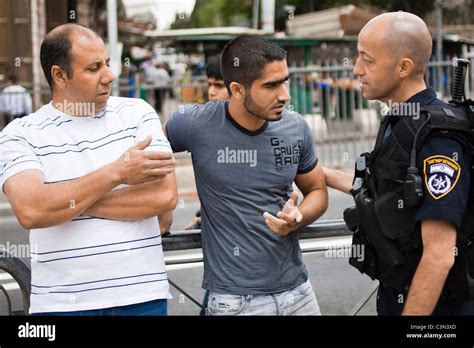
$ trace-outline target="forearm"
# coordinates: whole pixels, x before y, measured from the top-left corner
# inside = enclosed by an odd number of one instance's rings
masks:
[[[404,309],[402,315],[430,315],[435,308],[443,288],[448,274],[453,265],[455,260],[454,253],[454,249],[456,245],[456,228],[451,222],[438,220],[423,220],[421,226],[421,232],[423,244],[423,253],[412,281]]]
[[[327,210],[328,204],[328,196],[327,189],[319,189],[309,192],[304,198],[299,207],[298,207],[303,216],[302,220],[299,224],[299,228],[305,227],[313,222],[319,218]]]
[[[326,178],[326,182],[327,186],[338,190],[347,194],[350,194],[350,190],[352,189],[352,184],[354,177],[354,173],[349,173],[334,169],[326,167],[322,167],[324,173]]]
[[[62,224],[83,213],[101,198],[120,184],[137,185],[166,177],[173,173],[174,165],[174,160],[171,153],[145,150],[151,143],[150,136],[125,151],[119,159],[78,179],[50,184],[44,184],[44,176],[40,171],[33,169],[23,171],[10,177],[4,184],[4,190],[21,225],[27,229],[43,228]],[[174,183],[174,191],[169,200],[172,204],[176,189]]]
[[[160,232],[162,236],[163,235],[169,232],[170,232],[173,221],[173,210],[166,212],[158,216],[160,228]]]
[[[77,179],[65,182],[50,184],[43,184],[38,187],[34,194],[25,192],[24,195],[31,195],[23,200],[26,206],[17,207],[16,211],[29,212],[25,216],[26,225],[29,229],[34,228],[43,228],[58,225],[71,220],[81,214],[104,195],[115,187],[120,184],[120,178],[115,174],[111,167],[108,165]]]
[[[154,181],[142,184],[119,189],[108,193],[84,212],[85,215],[118,220],[139,220],[148,218],[162,214],[173,209],[176,204],[176,182],[174,176],[165,182],[161,179]]]
[[[418,266],[411,284],[402,315],[431,315],[436,306],[445,283],[449,270],[447,267],[441,268],[433,258],[422,257],[422,258]]]

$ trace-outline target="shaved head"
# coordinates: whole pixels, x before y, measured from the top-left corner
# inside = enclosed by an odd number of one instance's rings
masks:
[[[424,78],[432,51],[432,39],[425,23],[416,15],[401,11],[382,14],[369,21],[359,33],[358,44],[358,58],[354,67],[354,74],[359,80],[364,98],[371,100],[402,102],[422,90],[426,89]]]
[[[391,52],[392,57],[396,60],[408,58],[414,61],[414,69],[413,73],[417,75],[424,75],[432,52],[432,39],[428,29],[424,21],[416,15],[409,13],[400,11],[387,13],[378,16],[369,21],[360,32],[360,36],[367,35],[376,35],[380,46]]]

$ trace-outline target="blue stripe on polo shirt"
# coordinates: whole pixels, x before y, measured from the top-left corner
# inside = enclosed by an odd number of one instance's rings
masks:
[[[73,146],[77,146],[83,143],[89,143],[91,144],[105,139],[113,135],[116,135],[127,131],[134,130],[138,129],[138,126],[133,126],[135,127],[131,127],[108,134],[105,136],[101,138],[95,140],[89,141],[91,140],[84,140],[77,143],[52,144],[45,145],[41,146],[36,146],[30,143],[24,138],[19,136],[15,136],[15,139],[10,139],[0,143],[0,145],[10,141],[23,141],[33,148],[36,149],[43,149],[49,147],[56,147]]]
[[[161,236],[160,234],[150,237],[144,238],[126,241],[112,243],[97,245],[90,246],[78,248],[67,249],[51,251],[47,252],[37,253],[31,252],[31,255],[45,255],[54,253],[65,252],[80,250],[109,246],[113,245],[124,244],[142,241],[157,238]]]
[[[94,256],[108,254],[120,252],[127,252],[129,251],[143,249],[153,247],[161,246],[161,241],[160,243],[149,245],[139,247],[123,249],[109,251],[91,254],[79,255],[75,256],[67,257],[52,259],[41,261],[38,260],[35,262],[40,263],[47,263],[52,262],[69,259],[80,258]]]
[[[43,130],[47,127],[53,125],[57,127],[58,127],[63,124],[66,123],[72,122],[74,120],[65,120],[57,124],[51,123],[47,124],[40,128],[37,129],[39,130]]]
[[[52,152],[44,154],[37,154],[38,157],[43,157],[53,155],[57,155],[64,154],[70,152],[75,153],[79,153],[84,151],[87,150],[93,151],[100,148],[110,144],[127,138],[131,138],[135,136],[133,135],[129,135],[124,137],[116,139],[115,139],[104,144],[100,145],[96,147],[87,147],[80,150],[68,150],[61,152]]]
[[[134,126],[136,127],[131,127],[112,133],[109,134],[101,138],[94,140],[90,141],[88,140],[84,140],[74,144],[70,143],[66,143],[58,145],[50,145],[36,146],[29,144],[34,148],[39,149],[43,149],[49,147],[56,147],[73,146],[77,146],[83,143],[89,143],[91,144],[105,139],[113,135],[115,135],[126,131],[133,130],[137,129],[138,127]]]
[[[154,280],[148,281],[140,282],[110,286],[97,288],[93,288],[74,291],[52,291],[44,293],[41,293],[31,292],[31,294],[40,295],[44,295],[54,293],[77,293],[90,291],[101,290],[110,288],[114,288],[130,286],[143,284],[157,282],[163,281],[167,281],[169,279],[165,278],[163,279]]]
[[[62,116],[57,116],[56,118],[52,119],[53,118],[48,118],[42,121],[41,123],[37,124],[29,123],[31,124],[26,125],[26,121],[23,123],[27,126],[25,127],[30,127],[34,126],[38,127],[42,125],[44,123],[48,121],[54,122],[60,118]]]
[[[4,175],[5,172],[10,169],[19,164],[26,163],[26,162],[30,162],[41,163],[37,160],[29,159],[30,160],[26,160],[18,162],[17,162],[11,165],[7,168],[4,169],[0,175],[0,176]]]
[[[101,282],[119,280],[133,278],[149,276],[154,275],[166,274],[166,272],[154,272],[156,273],[143,274],[128,276],[120,277],[105,279],[97,280],[86,282],[72,284],[52,285],[48,286],[38,285],[31,284],[32,287],[43,288],[65,287],[84,285]]]

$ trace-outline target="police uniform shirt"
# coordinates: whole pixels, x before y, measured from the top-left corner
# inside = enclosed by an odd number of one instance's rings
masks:
[[[423,182],[424,198],[416,216],[416,221],[431,220],[441,220],[452,221],[458,230],[461,228],[462,218],[467,205],[470,188],[470,176],[471,158],[467,148],[448,131],[439,131],[428,136],[417,156],[417,166]],[[406,103],[416,103],[420,105],[445,104],[437,98],[434,89],[428,88],[407,99]]]

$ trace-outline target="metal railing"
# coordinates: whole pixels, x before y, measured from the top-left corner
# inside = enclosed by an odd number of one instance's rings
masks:
[[[6,301],[9,315],[27,315],[30,303],[31,281],[31,271],[29,265],[22,259],[11,255],[5,250],[0,250],[0,270],[1,270],[9,274],[16,282],[19,286],[22,295],[23,311],[17,312],[13,311],[11,300],[7,290],[0,283],[0,290]]]
[[[343,236],[347,236],[353,234],[347,228],[343,220],[341,218],[336,220],[324,220],[307,226],[298,231],[300,241],[301,240],[319,238],[326,238]],[[169,251],[196,249],[201,248],[201,235],[200,230],[189,230],[187,231],[180,231],[172,232],[170,236],[162,238],[163,251]],[[323,248],[321,249],[314,249],[310,251],[323,251],[327,249]],[[193,259],[193,262],[203,261],[194,259]]]
[[[30,294],[31,271],[29,265],[22,259],[11,255],[3,249],[0,253],[0,270],[10,274],[18,284],[22,295],[23,305],[23,311],[13,311],[10,296],[1,284],[0,287],[1,294],[6,300],[9,315],[27,315],[30,302],[29,298]],[[336,237],[349,236],[353,233],[348,230],[343,220],[338,220],[329,220],[321,221],[305,227],[297,232],[300,240],[317,239],[323,241],[317,245],[303,248],[302,253],[306,253],[321,252],[336,247],[341,247],[340,243],[336,243]],[[175,231],[168,237],[162,239],[163,251],[171,251],[197,249],[201,248],[201,235],[200,230],[192,230],[188,231]],[[377,287],[373,286],[369,290],[349,313],[351,315],[356,315],[374,293]],[[192,258],[183,258],[167,261],[165,265],[187,264],[201,262],[203,261],[202,257],[196,257]],[[194,298],[169,278],[169,283],[198,306],[202,307],[199,301]]]
[[[332,167],[345,167],[352,166],[359,154],[369,150],[373,147],[382,115],[382,103],[375,101],[367,101],[363,98],[359,84],[353,73],[353,65],[339,65],[320,62],[313,66],[297,67],[293,65],[290,69],[290,83],[289,87],[291,96],[290,109],[294,110],[301,114],[307,121],[312,130],[319,160],[326,165]],[[433,61],[429,63],[425,78],[426,84],[433,87],[437,92],[440,99],[449,100],[451,93],[450,88],[453,75],[453,61],[447,60],[439,62]],[[473,92],[468,86],[473,86],[474,72],[468,75],[466,97],[473,97]],[[471,65],[471,72],[474,70]]]

